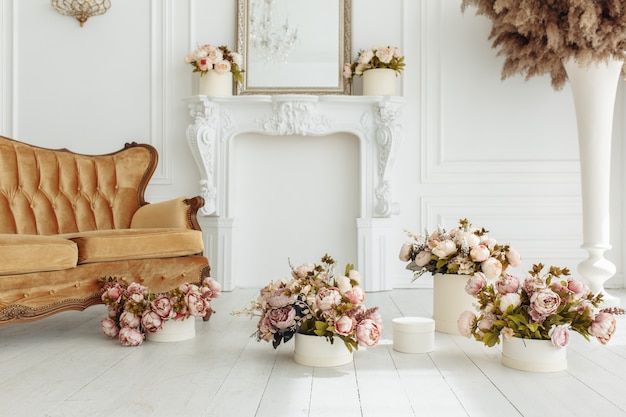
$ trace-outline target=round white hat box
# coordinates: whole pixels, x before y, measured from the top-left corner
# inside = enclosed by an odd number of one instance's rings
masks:
[[[433,319],[420,317],[400,317],[392,320],[393,332],[393,349],[399,352],[408,353],[427,353],[434,350],[434,339],[435,323]]]

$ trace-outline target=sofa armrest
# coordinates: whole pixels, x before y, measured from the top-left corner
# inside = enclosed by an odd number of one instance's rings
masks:
[[[179,228],[201,230],[200,226],[197,220],[197,211],[204,206],[204,199],[199,196],[191,198],[182,197],[162,202],[144,205],[137,210],[133,216],[130,227],[139,229],[146,228]]]

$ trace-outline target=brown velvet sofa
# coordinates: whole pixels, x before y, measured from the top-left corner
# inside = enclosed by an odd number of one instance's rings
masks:
[[[144,192],[157,166],[158,156],[155,148],[146,144],[126,144],[124,149],[105,155],[82,155],[65,150],[45,149],[0,136],[0,325],[33,321],[65,310],[82,310],[92,305],[101,304],[99,279],[111,276],[142,283],[154,292],[165,292],[185,282],[199,282],[210,273],[209,262],[203,255],[202,233],[196,218],[197,211],[205,203],[201,197],[183,198],[152,204],[145,203]]]

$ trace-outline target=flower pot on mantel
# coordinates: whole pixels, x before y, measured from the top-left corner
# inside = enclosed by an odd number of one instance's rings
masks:
[[[565,370],[567,368],[566,347],[558,348],[554,346],[550,340],[526,339],[515,337],[503,338],[502,343],[502,364],[508,367],[520,370],[532,372],[553,372]]]
[[[374,96],[392,96],[397,94],[396,81],[397,81],[396,70],[385,68],[377,68],[375,69],[370,69],[363,72],[363,95]]]
[[[435,331],[443,333],[454,334],[460,334],[458,328],[458,318],[465,310],[475,311],[474,303],[476,299],[465,291],[465,286],[470,276],[459,274],[435,274],[433,277],[433,318],[435,322]]]
[[[332,344],[324,337],[296,333],[294,339],[295,344],[294,351],[294,361],[302,365],[317,367],[330,367],[344,365],[353,361],[353,353],[349,352],[343,340],[335,336]]]
[[[166,320],[162,329],[153,333],[146,332],[146,340],[156,342],[173,342],[186,340],[194,338],[196,334],[195,326],[196,322],[195,317],[192,316],[183,320]]]
[[[200,95],[215,96],[232,96],[233,86],[233,74],[229,71],[223,73],[219,73],[214,70],[209,70],[204,74],[199,76],[198,93]]]

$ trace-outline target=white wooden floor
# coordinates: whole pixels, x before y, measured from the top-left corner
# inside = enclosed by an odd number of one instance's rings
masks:
[[[0,416],[14,417],[163,416],[223,417],[342,416],[495,416],[500,417],[523,416],[626,416],[626,317],[619,316],[617,333],[607,347],[575,337],[568,349],[568,371],[545,374],[522,372],[503,367],[500,362],[500,347],[488,349],[476,341],[436,332],[436,350],[429,354],[403,354],[392,350],[392,318],[404,315],[430,317],[432,309],[431,291],[420,288],[367,294],[367,306],[380,305],[386,327],[382,344],[374,348],[357,351],[353,364],[335,368],[314,368],[297,365],[292,358],[292,343],[273,351],[271,345],[250,339],[257,323],[243,317],[231,317],[231,310],[245,307],[256,294],[256,290],[238,290],[226,293],[213,304],[217,312],[209,323],[197,322],[197,337],[189,341],[174,343],[147,342],[136,348],[123,347],[100,332],[99,323],[105,311],[103,306],[95,306],[83,312],[67,312],[30,324],[0,327]],[[612,290],[614,294],[626,300],[626,290]]]

